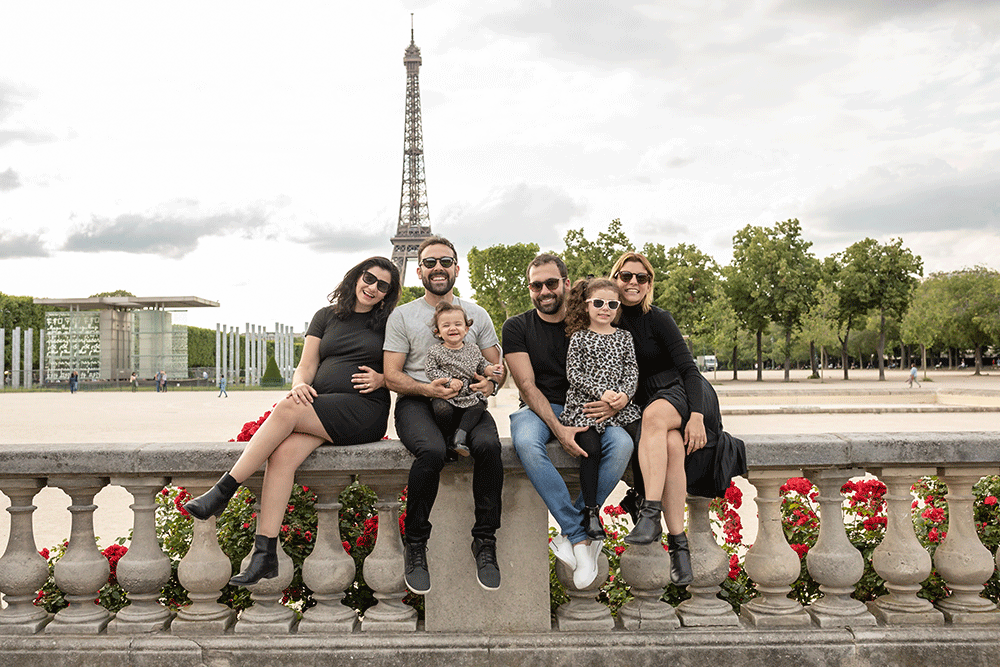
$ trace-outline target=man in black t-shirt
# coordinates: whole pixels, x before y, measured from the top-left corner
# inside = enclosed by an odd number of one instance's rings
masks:
[[[521,396],[521,407],[511,415],[511,438],[528,477],[560,526],[561,533],[550,542],[550,547],[558,558],[574,571],[574,583],[579,589],[588,586],[597,575],[596,557],[600,549],[600,541],[589,542],[583,526],[583,503],[581,497],[574,503],[563,479],[548,456],[547,443],[554,437],[567,453],[575,457],[586,455],[575,441],[575,434],[585,429],[562,425],[557,418],[563,409],[567,390],[566,361],[569,340],[565,333],[566,298],[570,285],[565,264],[558,256],[543,252],[528,265],[527,273],[533,308],[505,321],[502,332],[504,357]],[[598,490],[598,498],[601,503],[612,492],[629,462],[633,446],[632,438],[621,427],[608,427],[603,434]],[[615,413],[605,401],[588,403],[584,412],[599,419]]]

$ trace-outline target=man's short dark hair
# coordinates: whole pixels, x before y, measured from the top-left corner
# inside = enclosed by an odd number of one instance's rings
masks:
[[[421,256],[426,247],[433,245],[444,245],[450,248],[456,260],[458,259],[456,250],[454,246],[450,241],[443,237],[437,236],[432,236],[423,241],[418,248],[417,253],[418,260]]]
[[[530,272],[531,268],[538,267],[547,264],[556,264],[562,278],[564,279],[568,278],[568,270],[563,260],[557,255],[550,253],[541,253],[534,258],[529,264],[526,270],[526,277],[530,279]]]

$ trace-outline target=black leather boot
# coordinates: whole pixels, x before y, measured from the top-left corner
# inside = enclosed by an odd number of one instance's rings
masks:
[[[626,492],[620,503],[621,508],[628,513],[634,525],[639,521],[639,510],[644,499],[633,488],[629,488]]]
[[[606,535],[601,523],[599,516],[599,507],[584,507],[583,527],[588,537],[592,540],[602,540],[606,539]]]
[[[661,539],[662,535],[662,526],[661,522],[662,510],[662,505],[660,501],[652,501],[647,499],[642,502],[639,512],[639,518],[632,530],[624,539],[628,544],[648,544]]]
[[[682,586],[690,584],[693,580],[693,576],[690,559],[690,555],[686,533],[676,535],[668,533],[668,548],[671,562],[670,579],[675,585]]]
[[[248,586],[256,583],[262,578],[275,578],[278,574],[278,561],[276,553],[277,547],[277,537],[271,538],[259,534],[255,536],[254,547],[250,562],[244,570],[230,579],[230,584],[236,586]]]
[[[187,502],[183,508],[198,520],[206,520],[211,516],[220,516],[240,485],[227,471],[210,490],[198,497]]]
[[[470,455],[470,451],[466,443],[468,435],[466,431],[460,428],[456,430],[453,439],[453,449],[458,456],[467,457]]]

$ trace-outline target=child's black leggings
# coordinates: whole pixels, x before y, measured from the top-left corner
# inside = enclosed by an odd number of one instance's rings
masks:
[[[435,421],[448,442],[452,436],[459,429],[471,434],[472,429],[479,423],[487,407],[485,401],[479,401],[471,407],[465,408],[456,407],[444,399],[435,398],[431,400]]]

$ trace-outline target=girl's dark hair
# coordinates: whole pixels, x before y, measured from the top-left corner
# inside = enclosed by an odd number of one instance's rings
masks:
[[[372,311],[372,316],[368,323],[369,328],[378,331],[384,330],[386,321],[398,302],[401,292],[401,281],[398,268],[389,260],[383,257],[377,256],[368,258],[355,266],[348,271],[339,285],[328,295],[328,299],[333,306],[335,315],[342,320],[350,316],[354,311],[357,301],[355,289],[358,281],[364,272],[374,267],[383,269],[390,274],[390,289]]]
[[[457,304],[444,301],[437,303],[432,320],[432,327],[435,337],[440,338],[438,331],[438,322],[440,315],[447,312],[454,311],[460,312],[465,320],[467,328],[473,326],[473,320],[469,318],[464,308]]]
[[[567,337],[578,331],[586,329],[590,326],[587,300],[595,292],[600,289],[608,289],[616,293],[620,301],[620,291],[616,283],[606,278],[583,278],[576,281],[573,285],[568,296],[565,323],[565,328]],[[615,311],[614,321],[618,320],[621,310]]]

